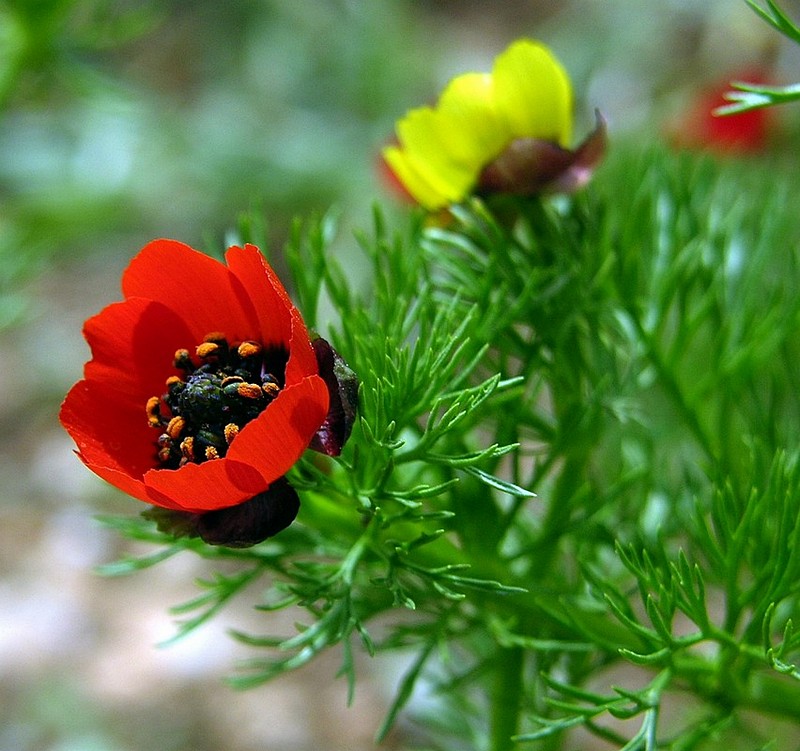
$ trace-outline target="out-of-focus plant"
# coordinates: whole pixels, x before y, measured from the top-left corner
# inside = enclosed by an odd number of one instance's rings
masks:
[[[0,10],[0,112],[17,102],[41,101],[62,102],[74,91],[97,85],[97,79],[101,74],[94,58],[99,54],[121,46],[152,29],[160,18],[154,3],[126,4],[113,0],[91,0],[87,2],[72,0],[5,0]]]
[[[160,18],[151,2],[127,6],[111,0],[93,0],[89,3],[72,0],[8,0],[0,5],[0,227],[0,329],[20,319],[29,304],[24,291],[25,284],[57,254],[58,245],[77,232],[86,235],[120,215],[122,207],[107,196],[88,195],[85,186],[78,186],[64,173],[75,165],[61,166],[59,187],[53,181],[43,184],[38,173],[44,172],[49,177],[60,169],[56,158],[68,137],[68,128],[58,126],[58,114],[72,111],[76,100],[97,101],[105,92],[116,87],[101,65],[103,57],[153,29]],[[97,165],[97,172],[114,172],[114,165]],[[44,128],[42,113],[52,120]],[[47,140],[46,144],[37,143],[37,137]]]
[[[753,154],[766,151],[770,147],[776,124],[775,112],[764,108],[757,108],[720,115],[717,110],[725,105],[730,83],[729,75],[721,82],[705,87],[693,98],[686,110],[668,129],[670,137],[676,146],[706,151],[720,155]],[[768,68],[754,67],[740,75],[736,80],[748,80],[750,84],[763,83],[772,77]]]

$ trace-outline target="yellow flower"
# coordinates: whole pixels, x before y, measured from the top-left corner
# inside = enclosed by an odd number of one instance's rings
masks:
[[[576,152],[566,149],[571,137],[572,113],[572,88],[566,72],[546,46],[524,38],[513,43],[496,58],[491,73],[467,73],[454,78],[443,91],[436,106],[413,109],[397,123],[398,145],[387,146],[383,152],[384,160],[394,175],[413,198],[427,209],[432,210],[460,201],[472,192],[532,193],[549,188],[570,190],[585,182],[595,161],[602,155],[605,133],[603,123]],[[592,139],[590,153],[592,164],[585,163],[579,155]]]

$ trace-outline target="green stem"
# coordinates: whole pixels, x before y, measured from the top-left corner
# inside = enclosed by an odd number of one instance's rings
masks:
[[[572,499],[584,480],[585,455],[568,455],[552,494],[535,555],[535,571],[547,571],[558,549],[558,545],[572,512]]]
[[[491,724],[490,729],[491,751],[511,751],[514,747],[513,737],[517,734],[520,709],[520,700],[522,689],[523,650],[519,647],[505,648],[500,647],[496,656],[493,692],[491,698]]]
[[[755,672],[750,679],[741,695],[735,697],[742,706],[760,711],[765,714],[783,718],[792,718],[795,722],[800,715],[800,684],[789,677],[772,672]]]
[[[732,658],[726,658],[724,649],[720,659],[712,661],[695,656],[679,656],[673,662],[673,673],[676,680],[685,682],[695,694],[723,707],[737,707],[743,710],[751,710],[775,717],[797,721],[800,716],[800,682],[763,667],[751,665],[744,675],[736,677],[723,667]],[[756,652],[755,648],[749,647],[744,652]]]
[[[689,403],[671,368],[665,362],[652,337],[645,329],[638,317],[632,314],[638,334],[647,351],[649,359],[658,374],[659,380],[670,397],[678,408],[679,412],[695,437],[698,443],[709,460],[715,465],[718,460],[718,453],[710,436],[700,420],[696,410]]]

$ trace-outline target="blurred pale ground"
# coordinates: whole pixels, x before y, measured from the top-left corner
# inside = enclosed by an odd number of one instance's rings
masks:
[[[602,108],[616,137],[660,138],[667,120],[682,109],[693,89],[771,57],[786,81],[797,80],[800,64],[739,0],[585,0],[546,2],[307,0],[129,2],[24,0],[0,3],[0,479],[0,751],[211,751],[367,750],[402,669],[402,660],[362,660],[354,705],[348,709],[336,652],[279,682],[240,694],[221,683],[238,659],[252,654],[224,634],[232,626],[256,632],[292,633],[292,613],[262,615],[236,604],[193,636],[168,648],[155,647],[175,629],[167,608],[195,596],[194,578],[209,572],[199,561],[181,557],[130,578],[102,579],[92,569],[132,549],[92,520],[99,513],[136,514],[139,507],[92,476],[71,453],[71,442],[56,423],[57,407],[89,354],[80,333],[83,320],[119,296],[119,274],[133,253],[152,237],[169,236],[203,247],[219,246],[241,210],[262,206],[277,248],[293,215],[338,205],[345,227],[367,226],[372,200],[385,197],[375,170],[377,152],[405,108],[431,99],[450,75],[470,69],[486,69],[497,52],[520,34],[549,42],[571,72],[578,96],[577,136],[589,129],[591,108]],[[413,748],[414,729],[402,721],[386,748]],[[347,229],[337,252],[352,252]]]

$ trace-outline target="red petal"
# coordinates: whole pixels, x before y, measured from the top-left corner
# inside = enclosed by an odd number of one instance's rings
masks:
[[[319,373],[318,365],[309,336],[303,320],[297,309],[292,308],[292,331],[289,350],[290,356],[286,369],[286,384],[294,383],[309,375],[315,375]]]
[[[171,366],[176,349],[192,345],[196,341],[183,320],[163,305],[138,298],[133,299],[113,304],[85,322],[84,335],[92,350],[93,358],[85,367],[85,379],[103,382],[113,386],[116,397],[107,407],[112,410],[121,401],[131,402],[138,411],[138,423],[143,422],[144,404],[149,397],[165,392],[165,379],[177,371]]]
[[[232,246],[226,254],[226,260],[245,288],[255,308],[261,330],[261,340],[263,344],[284,346],[290,354],[285,376],[287,384],[295,383],[306,376],[319,372],[307,330],[300,314],[294,306],[280,281],[256,246],[247,245],[243,248]]]
[[[311,375],[284,389],[259,417],[246,425],[228,451],[227,458],[248,463],[259,470],[268,484],[286,473],[298,460],[327,415],[329,400],[328,390],[323,379],[316,375]]]
[[[205,335],[212,332],[223,332],[230,340],[244,340],[258,338],[255,315],[244,288],[234,274],[224,265],[182,243],[170,240],[156,240],[147,245],[133,260],[123,275],[122,286],[126,298],[141,297],[160,302],[184,319],[192,332],[192,341],[182,345],[189,347],[200,342]]]
[[[291,322],[290,311],[293,306],[282,284],[257,248],[248,244],[244,248],[235,246],[228,249],[225,257],[230,269],[244,288],[252,304],[260,330],[260,342],[266,346],[278,346],[288,349],[291,335]]]
[[[172,361],[175,350],[193,338],[185,324],[170,310],[159,303],[135,298],[109,306],[85,323],[84,334],[92,349],[93,358],[85,367],[86,379],[75,386],[67,396],[61,411],[61,421],[78,446],[80,459],[101,478],[142,501],[150,502],[142,477],[156,465],[154,441],[157,433],[147,424],[144,405],[149,397],[161,394],[165,389],[165,379],[174,372]],[[162,504],[169,508],[181,508],[172,502]]]
[[[226,458],[195,464],[189,463],[177,470],[153,469],[144,476],[148,501],[158,506],[199,513],[206,511],[224,508],[242,503],[269,487],[259,472],[249,465]]]
[[[115,401],[118,397],[117,391],[110,384],[87,381],[80,381],[71,389],[62,405],[59,417],[62,424],[75,441],[82,461],[101,478],[140,500],[150,502],[142,478],[145,472],[155,465],[153,437],[154,433],[145,420],[143,408],[134,409],[132,404],[121,404]],[[113,411],[106,408],[112,405],[116,407]],[[177,508],[173,503],[168,508]]]

